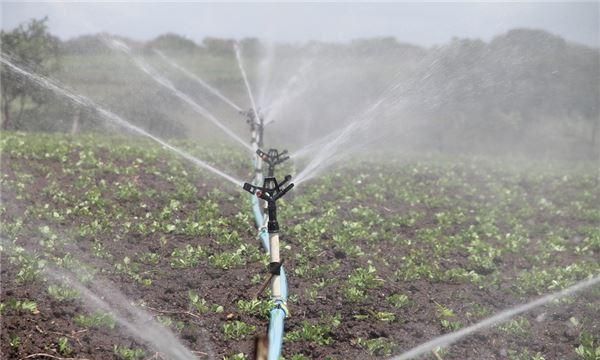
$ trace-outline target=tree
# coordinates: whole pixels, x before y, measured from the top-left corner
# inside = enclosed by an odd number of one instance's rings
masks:
[[[58,50],[59,40],[48,32],[47,25],[47,17],[40,20],[33,19],[26,24],[22,24],[10,32],[0,31],[0,37],[2,56],[18,66],[38,74],[47,75],[58,67]],[[47,92],[27,81],[4,66],[0,67],[1,89],[2,128],[6,130],[16,127],[13,116],[14,103],[18,102],[17,121],[19,121],[26,105],[32,104],[39,107],[47,101]]]

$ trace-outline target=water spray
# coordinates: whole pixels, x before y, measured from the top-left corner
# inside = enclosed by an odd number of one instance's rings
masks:
[[[267,177],[264,179],[263,186],[257,186],[246,182],[243,187],[248,192],[267,203],[268,218],[267,225],[269,241],[269,246],[270,262],[268,268],[270,275],[266,283],[271,282],[271,295],[275,305],[271,312],[268,336],[268,360],[276,360],[280,358],[283,341],[283,320],[290,315],[286,305],[287,301],[287,281],[282,265],[283,262],[280,257],[279,234],[279,225],[277,217],[277,208],[276,201],[282,197],[295,186],[292,182],[286,185],[291,179],[291,175],[287,175],[281,183],[278,183],[275,177]],[[264,358],[264,353],[258,353],[262,350],[257,347],[257,358]]]
[[[225,96],[219,91],[214,87],[209,84],[198,76],[176,63],[176,62],[168,57],[163,53],[156,49],[152,49],[156,54],[170,66],[181,72],[187,76],[195,81],[202,86],[207,90],[237,111],[242,111],[242,108],[237,105],[230,99]]]
[[[505,310],[468,327],[452,333],[437,337],[403,353],[389,360],[406,360],[416,358],[432,351],[438,348],[448,346],[474,333],[503,323],[515,316],[546,304],[600,284],[600,275],[579,282],[561,291],[546,295],[530,302]]]
[[[118,115],[98,105],[88,98],[82,95],[78,95],[68,90],[62,85],[51,79],[35,73],[24,70],[7,59],[1,53],[0,58],[0,64],[3,64],[16,73],[32,81],[36,84],[52,91],[66,98],[77,105],[87,108],[92,109],[106,120],[121,127],[150,139],[172,152],[200,167],[209,171],[216,175],[220,176],[236,186],[241,185],[241,181],[203,161],[184,151],[170,144],[158,137],[135,125]]]
[[[236,42],[234,45],[234,50],[236,57],[237,62],[245,85],[247,90],[248,96],[253,110],[255,115],[255,120],[258,120],[259,116],[258,110],[251,88],[244,66],[241,56],[241,51],[239,46]]]
[[[137,67],[149,76],[153,80],[170,91],[174,95],[187,104],[197,113],[207,119],[215,125],[231,138],[247,149],[252,150],[251,146],[249,145],[205,108],[192,99],[191,97],[180,90],[169,80],[158,73],[158,71],[140,57],[134,55],[131,49],[124,43],[115,39],[110,39],[106,40],[103,40],[108,47],[123,52],[130,58]]]

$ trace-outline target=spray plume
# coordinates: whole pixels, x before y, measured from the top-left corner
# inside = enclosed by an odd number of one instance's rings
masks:
[[[81,95],[77,95],[65,89],[64,87],[45,77],[25,70],[6,59],[3,53],[0,57],[0,63],[1,63],[20,75],[25,77],[37,84],[65,97],[74,103],[83,107],[94,109],[97,112],[104,118],[115,124],[152,140],[158,143],[172,152],[182,157],[196,165],[222,177],[237,187],[241,186],[243,182],[238,180],[218,169],[184,151],[177,148],[169,144],[163,140],[149,133],[145,130],[131,123],[110,111],[96,104],[88,98]]]
[[[176,63],[176,62],[157,49],[153,49],[154,52],[161,57],[163,61],[175,69],[181,72],[190,78],[195,81],[207,90],[237,111],[242,111],[242,109],[231,100],[225,96],[215,88],[202,79],[185,68]]]
[[[255,101],[252,92],[247,76],[241,56],[240,46],[236,43],[234,45],[234,49],[236,56],[237,62],[245,84],[247,91],[255,116],[255,120],[259,123],[259,115]]]
[[[104,42],[110,47],[116,50],[120,50],[129,56],[137,67],[150,76],[153,80],[169,90],[176,96],[187,104],[195,111],[210,121],[229,136],[247,149],[252,151],[252,147],[232,131],[221,123],[213,114],[193,100],[192,98],[178,89],[167,79],[158,74],[156,70],[146,62],[140,58],[132,54],[131,50],[127,45],[120,41],[115,39],[111,39]]]
[[[547,304],[588,288],[592,287],[600,283],[600,275],[577,283],[561,291],[544,296],[532,301],[503,311],[495,315],[485,319],[475,324],[450,334],[444,335],[436,338],[418,346],[398,356],[392,358],[389,360],[406,360],[414,358],[430,352],[440,347],[446,347],[476,332],[502,323],[517,315]]]

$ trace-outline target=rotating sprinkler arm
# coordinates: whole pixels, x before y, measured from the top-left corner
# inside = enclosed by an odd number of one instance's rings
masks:
[[[260,149],[257,149],[256,153],[268,166],[268,176],[273,178],[275,166],[279,165],[289,159],[290,157],[287,150],[285,150],[280,153],[275,149],[272,148],[265,152]]]

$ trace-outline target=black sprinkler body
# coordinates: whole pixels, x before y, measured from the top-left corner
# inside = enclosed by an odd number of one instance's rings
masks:
[[[280,164],[284,162],[290,158],[290,156],[287,156],[288,151],[284,150],[280,154],[277,149],[270,148],[266,153],[258,148],[256,152],[260,158],[268,165],[268,177],[274,177],[274,172],[275,166]]]
[[[268,233],[277,233],[279,230],[276,211],[276,201],[284,195],[295,186],[292,182],[283,189],[284,184],[291,180],[291,175],[287,175],[281,183],[278,183],[275,177],[265,177],[262,187],[256,186],[246,182],[242,187],[248,192],[267,202],[268,216]]]

